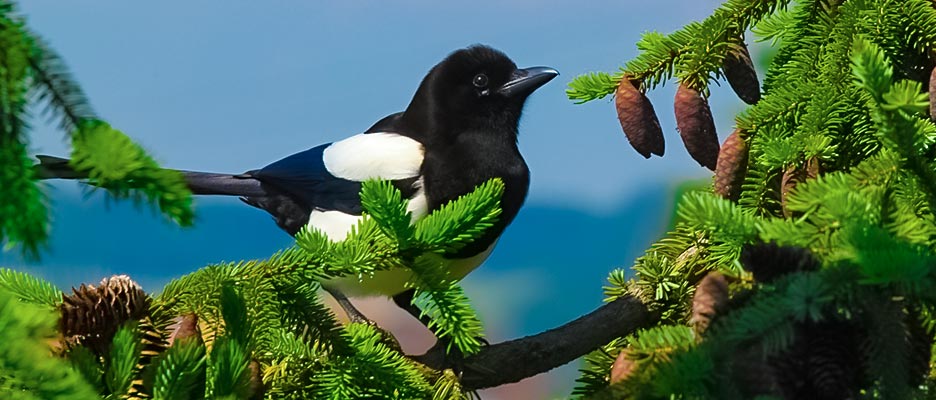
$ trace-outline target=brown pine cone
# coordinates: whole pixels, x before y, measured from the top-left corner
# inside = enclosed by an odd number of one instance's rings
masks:
[[[723,69],[726,79],[731,87],[739,97],[743,101],[748,104],[756,104],[760,99],[760,87],[756,72],[753,65],[750,54],[744,42],[740,42],[735,45],[732,45],[724,61]]]
[[[109,348],[112,338],[121,325],[129,321],[138,321],[148,314],[150,299],[140,287],[126,275],[116,275],[101,281],[98,286],[82,284],[78,289],[73,288],[73,295],[63,295],[63,302],[60,306],[61,317],[59,327],[67,342],[86,345],[99,356],[105,354]]]
[[[633,374],[637,366],[636,362],[628,357],[628,350],[623,348],[613,363],[610,372],[610,383],[614,384],[625,380]]]
[[[792,165],[786,168],[781,179],[781,205],[783,213],[785,217],[791,217],[795,214],[788,209],[787,202],[788,197],[797,185],[810,179],[815,179],[821,172],[819,161],[815,156],[805,161],[807,162],[803,168]]]
[[[693,297],[691,315],[689,322],[696,332],[704,332],[710,325],[713,318],[718,314],[723,311],[729,301],[728,284],[727,280],[721,273],[715,272],[710,272],[700,281]]]
[[[176,318],[175,323],[170,326],[169,345],[173,344],[177,341],[191,339],[201,342],[203,342],[202,335],[198,323],[198,318],[196,314],[189,313]]]
[[[619,121],[625,134],[633,148],[645,158],[649,158],[652,153],[663,157],[665,147],[663,133],[652,105],[646,95],[638,89],[638,84],[634,83],[629,75],[625,74],[622,78],[615,93],[615,104]]]
[[[678,130],[686,148],[693,159],[701,165],[714,171],[716,167],[719,150],[719,145],[714,123],[710,109],[706,99],[696,90],[681,83],[675,97],[674,108]]]
[[[931,72],[930,76],[929,85],[929,111],[931,120],[936,121],[936,67],[934,67]]]
[[[248,365],[249,371],[250,393],[249,399],[254,400],[260,400],[264,398],[265,394],[265,387],[262,378],[262,372],[263,374],[262,365],[256,359],[252,359]]]
[[[742,138],[740,129],[736,129],[733,133],[729,135],[723,143],[720,149],[716,167],[714,192],[722,197],[730,200],[736,202],[740,196],[743,181],[748,161],[748,147],[743,137]]]

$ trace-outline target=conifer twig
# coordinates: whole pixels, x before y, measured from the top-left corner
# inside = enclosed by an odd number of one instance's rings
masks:
[[[482,347],[480,352],[463,360],[461,383],[466,390],[482,389],[519,381],[565,364],[619,337],[628,335],[639,328],[648,326],[654,318],[646,305],[633,296],[623,296],[589,313],[559,327],[535,335]],[[435,348],[426,354],[410,357],[415,360],[435,369],[447,368],[443,349]]]

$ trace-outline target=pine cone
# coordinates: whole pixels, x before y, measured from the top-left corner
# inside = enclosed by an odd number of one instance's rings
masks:
[[[190,313],[176,318],[176,322],[170,326],[170,334],[168,340],[170,346],[177,341],[192,338],[198,341],[203,341],[202,335],[198,323],[198,318],[196,314]]]
[[[719,195],[736,203],[741,194],[741,186],[747,166],[748,160],[748,147],[745,141],[741,136],[741,129],[736,129],[732,134],[728,136],[722,145],[719,153],[716,167],[714,192]]]
[[[721,312],[723,312],[729,301],[728,284],[727,280],[721,273],[715,272],[710,272],[700,281],[693,297],[691,315],[689,323],[698,333],[704,332],[709,327],[712,320]]]
[[[930,73],[929,86],[928,85],[929,91],[929,111],[931,120],[936,121],[936,67],[934,67]]]
[[[60,332],[64,335],[66,343],[84,344],[98,355],[104,355],[109,348],[112,338],[121,325],[129,321],[138,321],[148,313],[150,299],[142,289],[126,275],[116,275],[101,281],[98,286],[82,284],[78,289],[73,288],[73,295],[63,295],[63,302],[60,306],[61,318],[59,322]]]
[[[256,359],[252,359],[248,366],[250,374],[249,376],[250,388],[250,394],[249,399],[254,400],[260,400],[264,398],[265,394],[265,387],[262,380],[262,366]]]
[[[742,101],[748,104],[756,104],[760,99],[760,87],[756,72],[753,65],[749,51],[744,42],[740,42],[732,46],[725,58],[723,68],[725,76],[729,84]]]
[[[787,208],[787,198],[793,190],[798,184],[817,177],[820,172],[819,160],[815,156],[806,161],[805,169],[794,166],[788,167],[784,172],[781,179],[781,205],[784,216],[791,217],[795,214]]]
[[[715,171],[719,150],[719,145],[714,123],[707,100],[697,91],[681,83],[676,93],[674,106],[677,126],[685,146],[692,158],[705,167]]]
[[[645,158],[649,158],[652,153],[663,157],[665,147],[663,133],[652,105],[646,95],[638,89],[638,85],[634,83],[629,75],[625,74],[622,78],[615,94],[615,104],[619,121],[625,134],[633,148]]]
[[[625,380],[633,374],[636,369],[637,365],[636,361],[628,358],[629,352],[627,349],[622,349],[612,365],[610,372],[610,383],[614,384]]]

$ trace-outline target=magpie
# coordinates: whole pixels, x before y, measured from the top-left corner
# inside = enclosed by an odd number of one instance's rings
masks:
[[[294,236],[306,225],[319,229],[334,241],[341,241],[362,216],[362,209],[359,195],[363,181],[371,179],[391,180],[409,201],[408,209],[415,221],[473,189],[490,178],[500,178],[505,186],[501,203],[502,213],[497,223],[474,242],[449,257],[452,277],[460,280],[488,257],[498,238],[518,213],[527,195],[530,178],[528,167],[518,149],[518,126],[524,104],[530,94],[557,76],[557,70],[546,67],[519,68],[503,53],[485,45],[473,45],[450,54],[427,73],[404,111],[386,116],[362,133],[296,153],[259,169],[237,175],[182,171],[193,194],[239,196],[245,203],[268,212],[282,229]],[[410,311],[412,291],[406,291],[405,283],[410,279],[409,270],[380,271],[371,277],[349,277],[323,282],[323,287],[336,296],[388,295]],[[39,175],[48,178],[83,178],[68,168],[68,159],[40,156]]]

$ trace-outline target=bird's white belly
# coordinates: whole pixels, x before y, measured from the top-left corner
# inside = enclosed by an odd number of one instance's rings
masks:
[[[370,276],[359,277],[355,276],[350,276],[323,281],[322,285],[328,288],[337,290],[347,296],[374,296],[378,295],[391,296],[407,290],[406,284],[412,279],[412,271],[408,269],[395,269],[393,270],[379,271]],[[309,225],[322,231],[332,241],[343,241],[351,230],[363,217],[344,213],[337,211],[327,211],[315,210],[310,214]],[[494,247],[496,241],[483,252],[469,258],[449,260],[448,266],[452,278],[461,279],[487,259]],[[421,184],[416,195],[410,200],[408,209],[412,214],[414,221],[426,215],[426,201]]]
[[[331,289],[335,289],[347,296],[355,297],[374,296],[392,296],[400,293],[409,288],[405,285],[412,279],[412,271],[408,269],[392,269],[394,270],[379,271],[370,276],[360,277],[350,276],[323,281],[322,285]],[[449,260],[448,268],[452,278],[460,280],[486,260],[495,246],[496,242],[482,252],[469,258]]]

